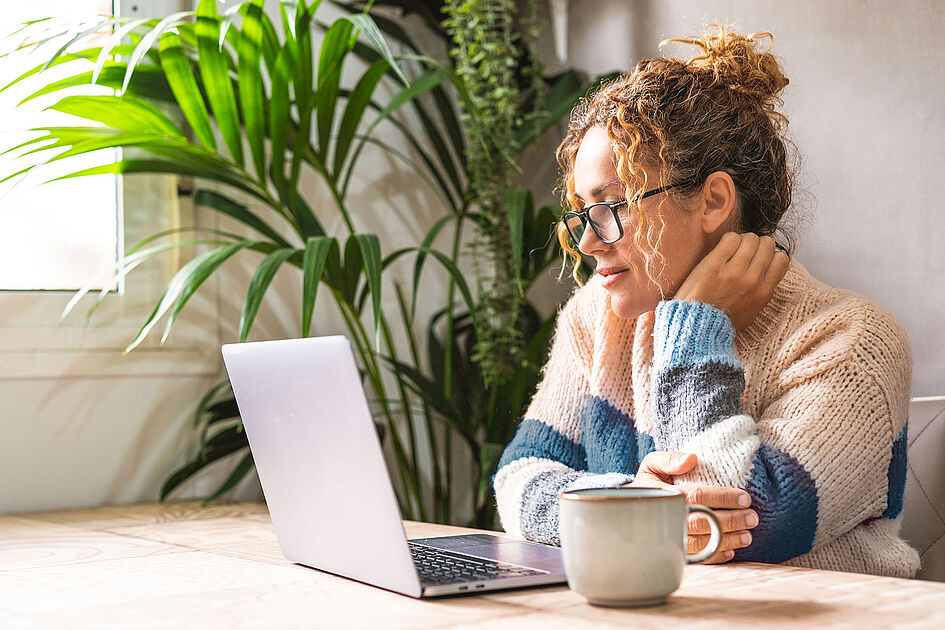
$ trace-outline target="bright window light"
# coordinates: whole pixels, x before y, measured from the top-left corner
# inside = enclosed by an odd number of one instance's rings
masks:
[[[121,247],[120,179],[112,174],[71,179],[45,184],[50,179],[117,159],[117,151],[109,150],[100,154],[66,159],[56,165],[0,184],[0,290],[62,290],[79,289],[98,279],[97,288],[104,286],[109,271],[114,269]],[[93,69],[93,62],[75,61],[46,70],[40,82],[27,80],[0,93],[0,147],[10,148],[36,136],[26,130],[36,127],[80,124],[85,127],[94,124],[61,113],[43,110],[65,96],[63,92],[38,98],[21,107],[14,106],[53,77],[66,77]],[[112,0],[29,0],[6,3],[0,13],[0,36],[5,37],[15,29],[14,25],[36,19],[55,16],[70,19],[86,19],[92,16],[113,13]],[[31,52],[21,51],[0,59],[0,86],[5,86],[29,69],[42,63],[54,53],[57,46]],[[0,180],[19,170],[28,163],[0,154]],[[70,49],[94,47],[107,38],[107,34],[85,38]],[[68,93],[97,94],[110,93],[106,88],[84,85],[79,91]],[[6,53],[22,39],[20,35],[2,42],[0,49]]]

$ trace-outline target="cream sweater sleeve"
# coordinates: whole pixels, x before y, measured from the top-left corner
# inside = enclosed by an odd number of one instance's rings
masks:
[[[559,314],[551,350],[543,371],[543,378],[513,438],[502,454],[493,482],[501,523],[506,532],[538,542],[559,545],[558,518],[558,494],[564,490],[595,487],[615,487],[633,480],[633,476],[624,472],[588,472],[587,457],[583,442],[582,419],[586,411],[584,407],[590,399],[587,372],[592,354],[592,328],[596,307],[586,286],[574,294]]]

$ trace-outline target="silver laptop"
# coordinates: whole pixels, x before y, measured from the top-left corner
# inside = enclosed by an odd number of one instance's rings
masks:
[[[560,549],[500,535],[475,534],[407,540],[382,450],[369,410],[349,340],[341,335],[223,345],[223,357],[281,549],[287,560],[414,597],[438,596],[566,582]]]

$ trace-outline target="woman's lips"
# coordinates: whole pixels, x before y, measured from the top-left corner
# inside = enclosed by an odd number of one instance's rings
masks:
[[[602,286],[606,288],[616,282],[626,270],[625,268],[611,267],[603,267],[597,269],[596,272],[603,277]]]

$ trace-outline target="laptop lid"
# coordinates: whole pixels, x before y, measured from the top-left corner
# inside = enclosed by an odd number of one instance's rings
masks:
[[[348,338],[331,336],[222,345],[224,360],[282,552],[291,561],[419,598],[422,589],[407,543],[397,502]]]

